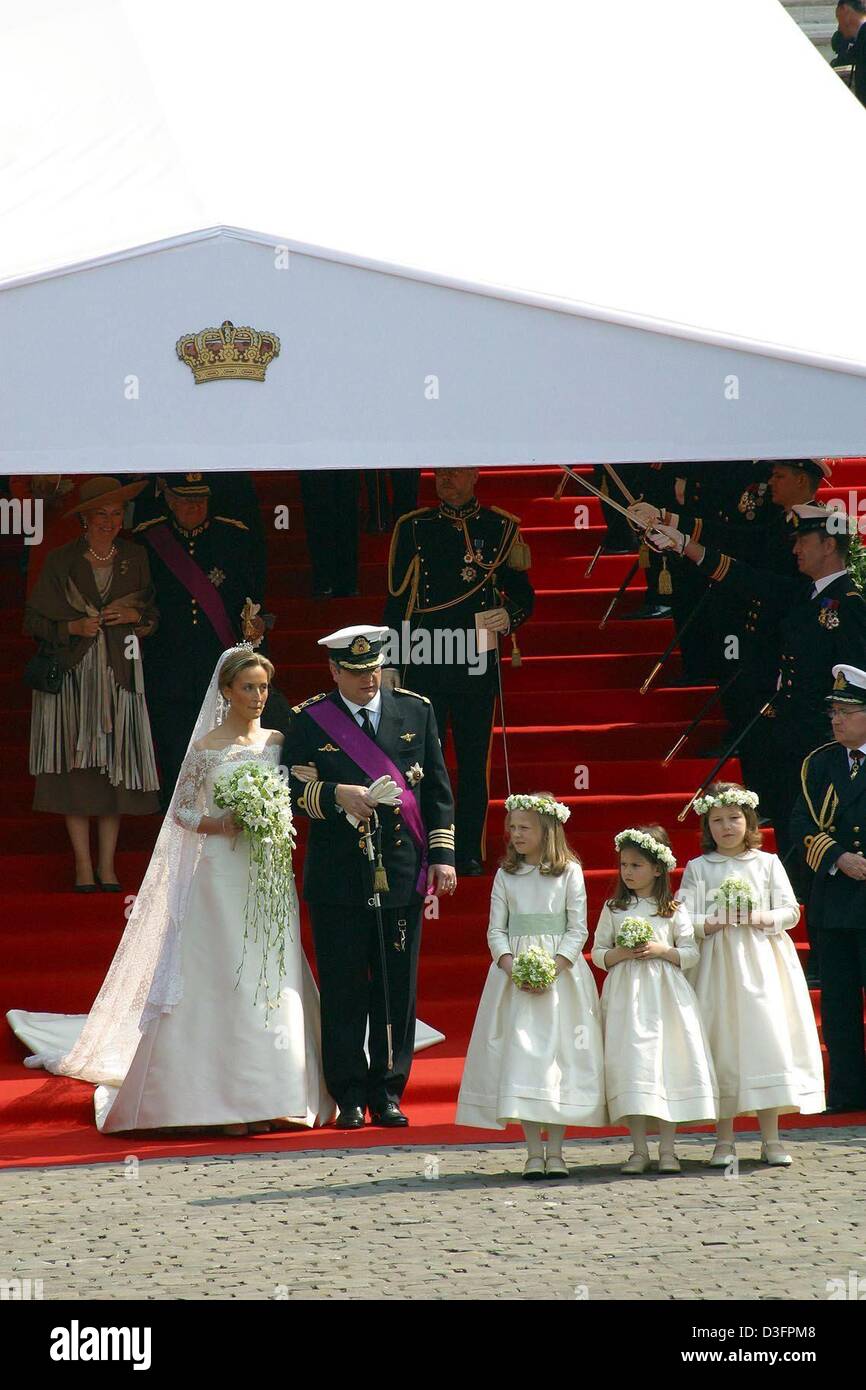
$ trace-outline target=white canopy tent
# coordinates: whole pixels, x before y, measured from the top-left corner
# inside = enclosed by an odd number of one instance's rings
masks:
[[[599,4],[438,4],[431,12],[400,3],[295,5],[265,0],[241,14],[221,0],[122,4],[119,0],[34,0],[25,8],[0,7],[0,468],[2,472],[408,466],[862,454],[864,445],[866,286],[849,270],[866,194],[848,178],[839,211],[836,174],[866,135],[866,114],[775,0],[634,7],[622,32]],[[224,381],[198,385],[174,351],[177,338],[227,320],[278,334],[282,346],[263,383]],[[832,273],[826,280],[807,268],[804,246]]]

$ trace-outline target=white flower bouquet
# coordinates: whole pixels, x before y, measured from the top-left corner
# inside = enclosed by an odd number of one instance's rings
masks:
[[[238,971],[239,978],[248,940],[262,941],[262,962],[255,997],[257,1002],[260,990],[265,991],[267,1011],[276,1006],[276,996],[285,973],[285,935],[291,939],[291,915],[295,902],[292,872],[292,852],[295,846],[295,835],[288,782],[275,769],[256,762],[241,764],[217,780],[214,789],[214,799],[219,807],[233,813],[250,844],[250,866],[241,964]],[[269,969],[276,966],[277,980],[272,996],[269,986]]]
[[[653,933],[651,925],[644,919],[638,916],[631,915],[624,918],[618,929],[616,937],[616,946],[624,948],[633,949],[646,944],[653,939]]]
[[[514,958],[511,979],[517,986],[532,989],[545,989],[550,987],[556,979],[555,960],[543,946],[530,946]]]
[[[749,911],[757,907],[758,903],[752,886],[745,878],[733,876],[725,879],[722,883],[712,894],[717,911],[726,910],[727,914],[738,912],[743,915],[748,915]]]

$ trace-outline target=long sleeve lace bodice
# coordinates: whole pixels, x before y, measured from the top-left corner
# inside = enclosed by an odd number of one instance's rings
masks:
[[[258,748],[235,744],[219,749],[191,749],[185,761],[177,786],[174,809],[174,816],[177,823],[187,830],[196,832],[203,816],[223,814],[216,806],[213,797],[214,782],[224,773],[240,762],[251,761],[263,761],[274,768],[279,765],[282,749],[279,741]]]

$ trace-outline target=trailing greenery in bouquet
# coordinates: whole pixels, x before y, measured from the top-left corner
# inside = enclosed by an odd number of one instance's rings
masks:
[[[619,927],[616,937],[616,945],[621,948],[635,949],[650,942],[653,938],[652,927],[645,919],[638,916],[631,915],[624,918]]]
[[[733,876],[724,880],[720,886],[712,892],[711,896],[714,901],[717,913],[729,917],[748,917],[749,913],[759,905],[752,886],[745,878]]]
[[[237,972],[239,980],[249,939],[262,943],[262,959],[254,1000],[264,990],[267,1014],[276,1006],[280,984],[285,974],[285,936],[292,940],[291,915],[296,903],[292,873],[292,853],[295,846],[295,835],[288,783],[274,768],[251,762],[242,764],[217,780],[214,789],[214,799],[219,807],[233,813],[249,843],[250,857],[248,889],[246,901],[242,960]],[[274,968],[277,976],[272,994],[270,976]]]
[[[543,990],[549,988],[556,979],[556,968],[554,959],[543,946],[530,946],[515,957],[512,966],[511,976],[513,983],[522,988],[533,990]]]

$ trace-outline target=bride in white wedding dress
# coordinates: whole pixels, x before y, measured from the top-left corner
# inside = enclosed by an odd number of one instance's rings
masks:
[[[336,1108],[325,1087],[321,1064],[318,992],[301,946],[297,900],[292,882],[289,928],[277,1001],[268,1014],[256,997],[262,967],[261,942],[243,939],[250,868],[249,843],[230,813],[222,813],[214,801],[214,781],[244,761],[280,766],[283,736],[259,724],[274,667],[246,646],[224,652],[212,677],[159,838],[114,960],[89,1015],[83,1017],[10,1011],[7,1018],[19,1038],[36,1053],[26,1064],[96,1082],[96,1124],[106,1132],[217,1125],[233,1135],[282,1127],[287,1122],[308,1126],[330,1122]]]

